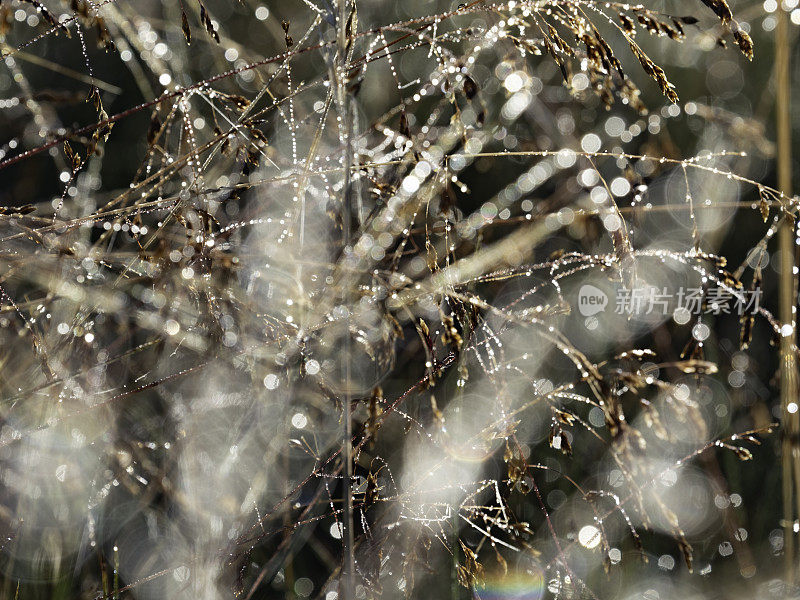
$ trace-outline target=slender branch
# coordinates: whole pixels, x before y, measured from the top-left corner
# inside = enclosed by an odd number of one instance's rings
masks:
[[[351,167],[354,161],[353,142],[353,115],[351,97],[347,89],[347,79],[348,63],[352,53],[353,42],[352,31],[347,30],[353,26],[353,19],[355,12],[355,0],[351,3],[347,0],[339,0],[337,20],[337,51],[332,71],[336,78],[337,103],[339,108],[341,137],[344,143],[344,149],[342,162],[343,172],[341,200],[343,258],[346,262],[351,248],[352,226],[352,203],[353,199]],[[343,364],[344,378],[342,458],[344,462],[343,487],[344,501],[343,528],[343,564],[340,591],[340,597],[344,600],[353,600],[355,592],[354,525],[352,488],[353,466],[351,397],[351,353],[350,326],[349,315],[345,331]],[[342,285],[343,305],[349,306],[349,285]]]

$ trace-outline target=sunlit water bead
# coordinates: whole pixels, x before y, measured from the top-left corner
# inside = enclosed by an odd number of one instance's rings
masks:
[[[709,326],[701,322],[693,326],[692,331],[692,335],[694,339],[700,342],[707,340],[710,334],[710,330]]]
[[[298,412],[293,415],[291,419],[292,426],[297,429],[305,429],[308,424],[308,419],[304,413]]]
[[[789,2],[782,2],[782,6],[785,10],[790,11],[790,20],[793,25],[800,25],[800,8],[798,8],[796,3],[793,0]],[[770,14],[762,20],[762,27],[764,31],[770,32],[774,30],[777,24],[777,18],[772,14]],[[765,0],[764,5],[764,10],[769,13],[773,13],[777,11],[778,5],[777,0]]]
[[[675,567],[676,563],[674,557],[668,554],[660,556],[657,563],[659,568],[665,571],[670,571]]]
[[[602,540],[602,535],[600,530],[594,525],[586,525],[581,528],[578,533],[578,540],[580,545],[588,549],[592,549],[598,546]]]
[[[305,366],[306,373],[310,375],[315,375],[319,372],[320,368],[320,363],[315,359],[310,359],[306,361]]]
[[[277,374],[271,373],[265,376],[263,382],[264,385],[267,390],[273,390],[277,389],[280,384],[280,380]]]
[[[689,322],[692,316],[689,310],[685,307],[680,306],[675,308],[673,312],[673,319],[678,325],[683,325]]]
[[[332,538],[339,540],[343,538],[343,526],[341,522],[334,522],[330,527],[329,532]]]

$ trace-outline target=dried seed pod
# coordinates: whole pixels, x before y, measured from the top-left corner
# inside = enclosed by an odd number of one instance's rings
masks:
[[[406,111],[402,110],[400,113],[399,122],[399,133],[403,136],[410,140],[411,134],[408,117]]]
[[[467,99],[471,100],[477,95],[478,91],[478,87],[474,80],[468,75],[464,75],[463,87],[464,93]]]
[[[634,43],[630,41],[629,46],[639,61],[646,73],[650,75],[658,84],[663,94],[673,103],[677,103],[679,99],[673,84],[669,82],[663,69],[657,65]]]
[[[628,35],[632,37],[636,35],[635,25],[633,20],[629,16],[624,13],[619,13],[618,17],[619,17],[623,31]]]
[[[572,456],[572,448],[567,436],[556,420],[553,420],[550,431],[548,441],[551,448],[561,451],[564,454],[568,456]]]
[[[642,26],[650,33],[654,35],[659,35],[660,31],[660,24],[654,19],[648,15],[641,13],[637,14],[637,19]]]
[[[752,61],[754,56],[752,40],[748,34],[740,28],[736,28],[733,32],[733,36],[739,47],[742,53],[746,56],[748,60]]]
[[[70,164],[73,171],[77,171],[81,164],[81,160],[80,156],[76,154],[70,145],[68,141],[65,141],[63,145],[64,152],[68,161]]]
[[[373,505],[379,498],[379,488],[376,474],[371,472],[367,475],[367,484],[364,499],[364,503],[366,507]]]
[[[679,547],[683,556],[687,568],[690,573],[693,571],[693,548],[688,542],[682,534],[679,537]]]
[[[157,111],[154,111],[152,115],[150,124],[147,135],[147,141],[148,145],[152,145],[157,138],[161,130],[162,125],[158,115]]]
[[[92,85],[88,93],[86,98],[86,102],[93,101],[96,111],[100,112],[102,108],[102,102],[100,97],[99,90],[95,85]]]
[[[181,8],[181,15],[182,31],[188,45],[191,43],[191,31],[186,13],[182,5]]]
[[[207,31],[213,38],[217,43],[220,43],[220,37],[206,8],[202,1],[203,0],[198,0],[199,5],[200,9],[200,18],[201,22]]]
[[[568,426],[572,426],[576,422],[577,418],[575,415],[569,412],[554,408],[553,411],[555,416],[559,422],[563,424]]]
[[[31,5],[32,5],[43,18],[49,24],[53,27],[63,27],[49,10],[38,0],[21,0]]]
[[[747,349],[752,339],[752,334],[754,322],[754,315],[743,315],[740,320],[740,349],[743,350]]]
[[[113,122],[110,122],[109,117],[105,110],[101,108],[101,109],[98,115],[99,127],[95,131],[98,137],[103,139],[103,141],[107,141],[114,124]]]
[[[478,562],[476,553],[462,542],[460,540],[460,545],[465,558],[465,565],[458,565],[457,574],[459,583],[464,587],[472,589],[477,584],[482,583],[484,575],[484,569],[480,562]]]
[[[95,26],[97,31],[98,41],[98,47],[103,48],[106,52],[116,50],[116,46],[108,30],[102,17],[95,17]]]
[[[766,223],[769,217],[770,205],[767,199],[761,194],[759,202],[759,210],[762,217],[764,223]]]
[[[727,25],[732,20],[732,13],[729,6],[725,0],[700,0],[716,14],[722,23]]]

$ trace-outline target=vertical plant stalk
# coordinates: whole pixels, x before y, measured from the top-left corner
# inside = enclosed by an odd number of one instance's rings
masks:
[[[347,89],[347,76],[349,59],[352,53],[353,38],[348,28],[352,26],[352,20],[355,10],[354,0],[351,10],[351,0],[338,0],[337,29],[337,51],[333,70],[336,80],[337,103],[339,108],[341,134],[344,142],[341,207],[343,232],[342,241],[343,247],[342,260],[348,262],[352,235],[352,191],[351,168],[353,161],[353,117],[351,97]],[[340,597],[344,600],[353,600],[355,591],[354,578],[355,572],[353,502],[352,492],[353,458],[352,446],[351,379],[350,316],[348,315],[344,345],[343,373],[344,377],[342,458],[344,462],[343,475],[343,485],[344,503],[342,519],[343,525],[343,558]],[[349,286],[344,284],[341,291],[342,299],[345,306],[349,305]]]
[[[460,584],[458,580],[458,568],[459,564],[458,543],[458,515],[457,511],[454,511],[451,518],[452,536],[451,542],[452,546],[452,559],[451,582],[451,600],[459,600],[461,595],[460,590]]]
[[[797,410],[789,412],[789,404],[798,403],[797,365],[794,350],[796,317],[795,298],[797,293],[794,272],[794,222],[786,217],[779,230],[780,274],[780,319],[783,324],[791,327],[789,335],[783,335],[781,339],[781,397],[783,428],[782,451],[782,479],[786,573],[787,583],[793,583],[796,579],[794,522],[795,518],[794,496],[799,486],[797,444],[800,424]],[[777,170],[778,188],[786,197],[791,197],[791,118],[790,45],[787,13],[780,7],[777,14],[775,45]]]

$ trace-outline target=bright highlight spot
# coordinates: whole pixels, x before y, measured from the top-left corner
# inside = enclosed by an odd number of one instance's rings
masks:
[[[601,541],[601,537],[600,530],[596,527],[592,525],[587,525],[580,529],[578,536],[579,543],[583,546],[590,549],[597,547]]]

